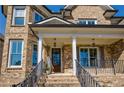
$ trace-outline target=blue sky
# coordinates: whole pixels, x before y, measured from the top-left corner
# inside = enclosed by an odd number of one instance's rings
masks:
[[[1,6],[0,4],[0,33],[3,33],[4,35],[5,29],[6,19],[2,13]],[[124,5],[112,5],[112,7],[116,9],[117,11],[118,9],[118,13],[114,16],[124,16]],[[59,12],[60,10],[61,9],[65,6],[63,5],[47,5],[47,6],[51,11],[55,12]]]

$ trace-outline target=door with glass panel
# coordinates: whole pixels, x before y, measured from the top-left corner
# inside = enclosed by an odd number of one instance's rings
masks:
[[[53,68],[54,72],[61,72],[61,48],[52,48],[52,62],[54,69]]]
[[[97,48],[80,48],[79,56],[80,64],[85,67],[93,67],[97,66],[97,56],[98,52],[97,54]]]

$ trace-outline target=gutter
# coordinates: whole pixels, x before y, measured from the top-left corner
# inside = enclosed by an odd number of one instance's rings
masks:
[[[55,28],[64,27],[69,27],[82,28],[124,28],[124,25],[89,25],[75,24],[30,24],[30,27],[48,27],[46,28],[53,27],[57,27]]]

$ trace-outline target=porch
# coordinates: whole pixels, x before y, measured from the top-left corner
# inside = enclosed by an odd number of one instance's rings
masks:
[[[106,25],[106,26],[102,25],[92,26],[86,26],[74,25],[70,25],[58,24],[57,26],[52,24],[32,24],[34,25],[30,25],[31,29],[38,37],[39,38],[38,43],[38,62],[39,62],[43,59],[44,62],[47,62],[47,58],[49,58],[54,68],[55,72],[62,72],[64,73],[68,71],[68,69],[71,69],[74,75],[76,75],[76,64],[75,60],[78,59],[79,63],[86,68],[92,67],[92,68],[96,67],[100,68],[101,67],[113,67],[113,61],[111,60],[123,60],[123,49],[124,51],[123,45],[124,47],[123,38],[124,38],[123,33],[123,27],[119,26],[118,27]],[[119,65],[121,64],[122,66],[123,62],[120,62]],[[123,72],[123,69],[120,70]],[[88,70],[91,71],[93,70]]]
[[[115,70],[114,64],[117,63],[116,66],[119,67],[119,65],[124,65],[123,61],[121,56],[122,56],[121,54],[116,57],[113,58],[114,53],[113,55],[111,52],[111,47],[112,45],[117,43],[120,43],[124,40],[116,39],[112,39],[108,38],[104,39],[100,38],[95,39],[89,38],[77,38],[73,40],[73,38],[54,38],[50,37],[52,38],[44,38],[43,40],[43,44],[42,57],[44,62],[48,63],[52,63],[54,69],[52,71],[55,73],[71,73],[75,74],[76,72],[75,60],[76,58],[82,66],[89,72],[93,74],[112,74],[116,72],[112,72]],[[120,71],[123,71],[123,69],[121,68],[117,69]],[[118,44],[116,46],[118,45],[118,48],[120,48],[120,45]],[[74,52],[75,50],[75,54],[73,54]],[[123,52],[123,51],[124,50],[120,51]],[[115,56],[117,54],[116,52]],[[72,59],[74,58],[75,56],[75,59]],[[49,61],[50,61],[51,62],[46,62]],[[72,44],[75,43],[74,45]],[[75,47],[77,48],[74,48]],[[117,53],[117,50],[116,51]],[[48,59],[49,57],[49,60]]]

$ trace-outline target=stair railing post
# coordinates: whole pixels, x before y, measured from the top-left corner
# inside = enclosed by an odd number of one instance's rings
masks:
[[[112,61],[112,66],[114,75],[116,75],[115,67],[114,63],[115,64],[114,58]]]
[[[95,59],[95,66],[96,76],[97,74],[97,59]]]

